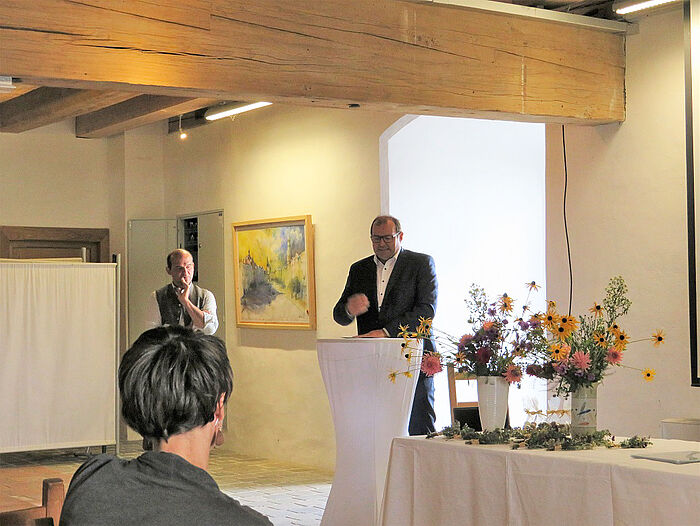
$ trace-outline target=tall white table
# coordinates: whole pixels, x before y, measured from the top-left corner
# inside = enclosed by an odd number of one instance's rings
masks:
[[[336,435],[336,468],[333,483],[322,521],[326,526],[370,526],[378,524],[392,438],[398,436],[407,436],[408,422],[418,375],[421,352],[416,353],[411,364],[412,378],[399,374],[393,384],[388,376],[391,371],[406,371],[407,364],[401,344],[403,340],[386,338],[358,339],[346,339],[318,340],[317,347],[319,362],[330,404]]]
[[[514,450],[502,445],[465,445],[463,440],[412,438],[396,438],[392,445],[382,525],[387,526],[428,526],[458,524],[481,525],[549,525],[600,526],[613,525],[686,526],[700,524],[700,463],[677,465],[649,460],[631,458],[631,454],[674,451],[700,451],[700,442],[653,439],[653,445],[645,449],[604,449],[573,451]]]

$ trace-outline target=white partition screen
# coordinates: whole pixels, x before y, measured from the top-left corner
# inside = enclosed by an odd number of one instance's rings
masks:
[[[0,266],[0,453],[5,452],[111,444],[115,443],[117,332],[116,264],[110,264],[2,262]]]

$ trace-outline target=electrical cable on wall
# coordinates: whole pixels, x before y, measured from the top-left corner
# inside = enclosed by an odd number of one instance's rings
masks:
[[[568,173],[566,153],[565,132],[565,128],[562,124],[562,135],[563,155],[563,159],[565,179],[563,201],[563,215],[566,241],[569,272],[569,290],[568,313],[569,317],[571,314],[573,281],[572,274],[572,265],[570,249],[570,244],[568,231],[567,214],[566,206],[567,200],[568,178]]]

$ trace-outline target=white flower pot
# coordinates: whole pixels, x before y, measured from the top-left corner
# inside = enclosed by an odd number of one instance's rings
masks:
[[[502,376],[477,376],[477,391],[479,407],[479,412],[482,430],[486,431],[504,427],[508,405],[509,384]]]

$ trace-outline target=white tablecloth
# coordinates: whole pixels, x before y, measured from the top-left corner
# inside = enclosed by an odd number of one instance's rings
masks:
[[[416,372],[410,379],[400,373],[393,384],[387,376],[392,370],[405,371],[407,366],[399,339],[359,339],[319,340],[317,346],[320,367],[328,395],[336,434],[336,469],[332,487],[321,524],[331,526],[371,526],[378,523],[392,437],[406,436],[409,416],[417,380],[421,352],[416,353],[411,367]]]
[[[387,526],[485,525],[579,526],[632,525],[700,525],[700,463],[681,465],[631,458],[634,453],[700,450],[700,442],[653,439],[654,444],[646,449],[598,449],[579,451],[512,450],[503,445],[469,446],[460,440],[413,438],[397,438],[393,441],[387,481],[382,525]]]

